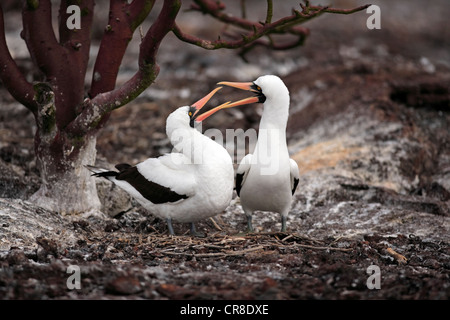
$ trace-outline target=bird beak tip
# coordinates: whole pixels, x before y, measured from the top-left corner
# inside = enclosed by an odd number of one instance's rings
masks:
[[[212,97],[216,92],[222,89],[222,87],[217,87],[208,94],[193,104],[192,105],[197,111],[197,112],[205,106],[206,104]]]
[[[253,84],[253,82],[232,82],[222,81],[217,83],[219,85],[227,86],[237,88],[243,90],[249,91],[253,89],[251,87]]]

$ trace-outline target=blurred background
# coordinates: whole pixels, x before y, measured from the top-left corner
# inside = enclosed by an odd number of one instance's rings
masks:
[[[123,208],[105,212],[117,219],[82,219],[67,228],[65,219],[53,224],[55,217],[31,206],[29,217],[16,219],[14,224],[0,223],[2,230],[15,230],[16,222],[38,220],[35,228],[24,228],[22,239],[13,231],[5,243],[23,243],[32,229],[38,236],[42,232],[57,240],[60,251],[69,256],[74,252],[87,252],[95,262],[102,263],[98,252],[106,237],[130,249],[113,251],[103,267],[114,268],[110,261],[134,261],[143,268],[165,261],[147,283],[150,289],[144,298],[204,298],[200,291],[212,289],[207,298],[339,298],[448,299],[448,244],[450,240],[450,26],[450,2],[446,0],[375,0],[371,1],[333,0],[329,1],[313,0],[312,5],[330,5],[336,8],[350,8],[372,3],[381,8],[381,29],[368,30],[366,23],[370,15],[364,11],[349,15],[324,14],[302,25],[311,31],[304,45],[287,51],[273,51],[260,46],[247,53],[245,62],[234,50],[207,51],[179,41],[172,33],[162,43],[157,57],[160,73],[155,83],[129,104],[115,111],[97,138],[97,161],[106,166],[124,162],[132,164],[169,151],[171,147],[165,133],[166,116],[179,106],[192,104],[212,89],[220,81],[251,81],[264,74],[275,74],[281,77],[289,88],[291,100],[287,137],[291,155],[299,164],[301,179],[288,220],[288,230],[302,237],[290,239],[301,242],[310,237],[314,244],[349,247],[351,252],[286,248],[278,250],[279,240],[261,253],[212,263],[208,260],[163,257],[141,254],[152,250],[140,243],[155,235],[157,244],[166,227],[150,219],[148,213],[135,207],[123,214]],[[35,128],[33,116],[10,96],[0,82],[0,196],[9,209],[3,217],[21,212],[15,199],[27,199],[40,185],[34,157],[33,139]],[[0,0],[4,11],[7,41],[11,53],[31,82],[37,74],[20,33],[22,27],[19,1]],[[219,112],[205,121],[202,129],[258,129],[262,105],[253,105]],[[176,21],[184,31],[213,41],[226,30],[224,25],[201,13],[188,11],[191,2],[185,1]],[[108,15],[108,1],[97,1],[89,70],[85,89],[89,89],[93,65]],[[225,234],[233,234],[245,228],[245,219],[237,197],[227,210],[215,218]],[[124,57],[116,85],[126,82],[136,71],[140,37],[138,29]],[[258,232],[279,230],[279,215],[267,213],[255,213],[253,222]],[[366,267],[375,263],[383,272],[382,290],[366,290]],[[257,22],[265,19],[266,1],[246,0],[246,17]],[[291,14],[292,7],[300,10],[299,1],[274,1],[274,20]],[[243,97],[241,92],[225,88],[210,101],[209,106]],[[77,238],[86,231],[96,244],[87,246],[84,240],[68,246],[66,232],[73,232]],[[395,261],[385,250],[389,246],[408,257],[407,266]],[[102,296],[103,276],[94,275],[93,279],[94,297]],[[241,1],[225,1],[227,11],[239,17]],[[179,285],[159,293],[152,289],[167,279]],[[141,29],[145,32],[162,7],[159,1]],[[215,233],[216,227],[208,221],[197,224],[199,230]],[[102,187],[106,196],[115,197],[110,184]],[[57,25],[57,1],[53,1],[55,29]],[[252,145],[237,146],[251,153]],[[115,273],[109,270],[101,273],[106,278]],[[194,274],[194,285],[185,281]],[[28,245],[36,246],[34,237]]]
[[[289,139],[298,140],[312,124],[324,114],[335,113],[351,102],[351,97],[339,105],[322,110],[315,102],[329,85],[348,81],[351,74],[384,74],[379,84],[390,86],[397,81],[401,82],[419,73],[426,79],[439,75],[435,83],[442,83],[437,89],[445,92],[437,98],[437,104],[448,111],[448,73],[450,66],[450,30],[448,21],[450,6],[447,0],[438,0],[428,3],[418,0],[389,1],[378,0],[369,2],[381,8],[381,29],[368,30],[366,22],[370,15],[364,11],[349,15],[331,14],[326,13],[302,25],[311,31],[303,46],[285,51],[275,51],[262,47],[257,47],[245,55],[247,63],[235,51],[225,49],[209,51],[181,42],[172,34],[167,35],[162,44],[157,59],[161,70],[156,82],[129,105],[114,112],[110,123],[100,134],[98,141],[99,157],[107,159],[112,163],[123,162],[133,163],[168,151],[170,147],[165,136],[165,117],[178,106],[192,103],[213,88],[218,81],[251,81],[264,74],[277,74],[286,81],[291,92],[291,117],[288,135]],[[33,168],[33,146],[34,122],[27,110],[14,101],[0,84],[1,96],[0,130],[1,134],[0,151],[3,160]],[[36,74],[24,42],[20,37],[21,25],[21,5],[16,1],[3,0],[7,41],[12,55],[30,79]],[[186,0],[176,21],[184,31],[214,41],[225,29],[224,24],[198,12],[187,11],[191,3]],[[204,128],[257,128],[261,111],[261,106],[224,110],[204,123]],[[140,36],[137,30],[124,58],[116,85],[122,84],[136,72]],[[90,69],[93,65],[108,14],[108,1],[96,1]],[[246,18],[256,21],[265,20],[266,1],[246,0]],[[300,10],[299,1],[274,1],[274,20],[291,14],[292,8]],[[351,8],[367,4],[363,1],[337,0],[328,3],[312,1],[312,5],[329,5],[336,8]],[[236,91],[225,89],[211,101],[211,106],[239,96]],[[241,1],[226,1],[226,11],[241,17]],[[161,5],[159,1],[141,28],[144,33],[158,14]],[[58,6],[54,0],[54,23],[56,31]],[[353,84],[353,92],[365,88],[365,83]],[[329,101],[320,101],[322,106],[337,98],[335,94],[327,96]],[[86,79],[86,86],[88,90],[92,75],[89,69]],[[280,36],[279,41],[288,41],[287,36]],[[339,75],[339,79],[328,78],[331,74]],[[346,89],[333,85],[338,92]]]

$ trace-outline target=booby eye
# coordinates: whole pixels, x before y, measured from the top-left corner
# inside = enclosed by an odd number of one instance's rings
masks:
[[[260,86],[254,83],[251,85],[251,88],[252,90],[257,92],[261,94],[262,94],[262,90]]]
[[[263,103],[265,102],[266,98],[262,91],[262,88],[258,85],[254,83],[253,84],[251,87],[251,88],[256,95],[259,99],[259,103]]]
[[[196,111],[197,111],[195,107],[190,106],[188,111],[188,115],[191,119],[193,117]]]
[[[190,117],[190,123],[189,121],[190,127],[194,128],[195,124],[195,117],[194,117],[196,110],[196,108],[191,106],[189,109],[188,113],[189,119]]]

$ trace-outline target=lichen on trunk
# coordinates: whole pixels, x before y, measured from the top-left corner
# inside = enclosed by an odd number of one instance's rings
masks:
[[[65,214],[77,213],[100,208],[100,202],[98,198],[95,183],[84,165],[95,163],[96,153],[96,137],[94,133],[81,137],[74,137],[68,134],[63,128],[59,128],[56,122],[56,107],[55,94],[51,86],[47,83],[39,83],[34,85],[35,93],[35,100],[39,106],[36,118],[37,130],[35,137],[35,152],[41,177],[41,187],[29,200],[47,209]]]
[[[101,205],[97,194],[96,185],[85,165],[95,163],[96,153],[96,136],[91,136],[85,140],[84,145],[77,150],[73,149],[65,150],[62,149],[52,153],[52,149],[43,148],[41,152],[37,152],[37,160],[41,176],[41,186],[39,190],[31,196],[30,201],[46,209],[54,211],[63,214],[75,214],[85,212],[91,210],[100,210]]]

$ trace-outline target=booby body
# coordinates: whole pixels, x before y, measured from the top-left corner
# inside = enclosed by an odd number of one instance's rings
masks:
[[[106,178],[127,192],[152,214],[167,221],[170,234],[174,234],[172,220],[191,223],[191,233],[196,234],[194,222],[211,217],[223,211],[229,204],[232,198],[234,174],[231,157],[227,151],[220,145],[194,128],[194,124],[199,111],[219,88],[218,88],[191,106],[184,106],[177,109],[169,115],[166,121],[166,132],[173,147],[172,153],[155,158],[150,158],[134,166],[125,164],[117,165],[118,172],[89,166],[90,170],[94,172],[94,176]]]
[[[206,117],[221,109],[252,103],[263,103],[263,112],[260,122],[257,142],[253,153],[245,156],[238,166],[236,174],[236,190],[247,218],[249,232],[253,231],[252,218],[253,211],[268,211],[281,213],[281,231],[286,231],[286,222],[293,196],[299,180],[299,171],[297,163],[289,157],[286,139],[286,129],[289,112],[289,90],[278,76],[268,75],[260,77],[253,82],[240,83],[230,82],[220,82],[220,84],[251,91],[257,95],[232,103],[226,103],[207,112]]]

